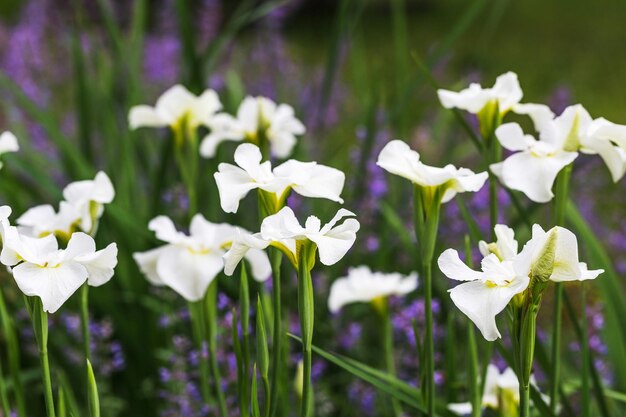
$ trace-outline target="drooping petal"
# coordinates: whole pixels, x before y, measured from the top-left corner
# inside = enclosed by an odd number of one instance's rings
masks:
[[[140,105],[131,107],[128,118],[129,128],[132,130],[142,127],[163,127],[168,126],[169,122],[161,117],[153,107],[145,105]]]
[[[479,329],[486,340],[493,341],[501,336],[496,324],[496,315],[502,311],[516,294],[523,291],[528,285],[529,281],[528,277],[520,277],[509,284],[505,286],[496,286],[480,281],[472,281],[461,284],[450,290],[450,295],[453,302]]]
[[[37,296],[41,298],[44,312],[55,313],[61,306],[87,279],[88,273],[85,267],[75,262],[68,262],[62,263],[55,267],[44,267],[26,262],[25,262],[13,268],[12,272],[15,280],[18,286],[23,293],[28,296]]]
[[[251,268],[251,272],[254,279],[258,282],[264,282],[272,275],[272,271],[270,262],[268,256],[265,251],[255,248],[250,248],[247,252],[244,257],[249,263]]]
[[[475,192],[480,190],[484,185],[488,177],[488,172],[483,172],[475,174],[473,171],[463,168],[459,168],[453,179],[449,182],[444,195],[442,198],[442,203],[449,202],[457,193],[468,192]]]
[[[419,154],[411,149],[408,144],[400,140],[392,140],[384,147],[380,153],[377,161],[377,165],[389,172],[409,180],[417,184],[422,184],[425,180],[418,175],[418,170],[417,166],[420,162]]]
[[[528,115],[531,119],[537,131],[543,131],[553,120],[555,115],[547,105],[532,103],[520,103],[513,106],[512,111],[517,114],[524,115]]]
[[[352,246],[356,239],[356,233],[360,227],[359,222],[355,219],[351,218],[346,220],[340,225],[333,228],[329,231],[325,233],[307,235],[308,238],[317,245],[321,263],[328,266],[333,265],[343,258],[347,252]]]
[[[438,97],[443,107],[450,109],[455,108],[465,110],[471,113],[476,114],[493,98],[490,91],[481,88],[480,84],[472,83],[469,87],[459,92],[455,92],[441,89],[437,91]]]
[[[475,271],[468,266],[461,260],[457,251],[453,249],[447,249],[438,257],[438,265],[443,274],[448,278],[459,281],[470,281],[481,280],[483,276],[482,272]]]
[[[234,272],[237,266],[248,253],[252,249],[262,250],[268,247],[270,243],[270,241],[263,239],[259,233],[253,235],[248,233],[243,232],[238,229],[238,235],[233,242],[230,249],[223,255],[224,267],[224,272],[227,276],[231,276]]]
[[[188,301],[193,302],[198,301],[202,299],[209,285],[223,268],[223,263],[220,254],[214,253],[194,253],[186,248],[175,246],[168,246],[161,254],[157,262],[157,271],[164,284],[171,288]]]
[[[602,158],[610,172],[613,180],[615,182],[619,181],[624,175],[626,171],[626,152],[623,148],[616,146],[609,140],[598,137],[595,137],[590,139],[586,139],[583,144],[584,148],[580,151],[588,153],[598,154]]]
[[[116,243],[111,243],[105,248],[90,254],[81,256],[76,258],[75,261],[81,264],[87,269],[89,275],[87,281],[89,286],[97,287],[105,284],[114,276],[114,269],[117,265],[117,259],[118,249]]]
[[[345,217],[356,216],[356,214],[346,209],[342,208],[337,211],[337,212],[333,218],[325,225],[321,228],[320,233],[324,234],[331,230],[337,223],[337,222]]]
[[[163,286],[165,284],[160,277],[157,271],[157,264],[159,258],[168,245],[166,245],[155,249],[144,252],[133,253],[133,257],[142,272],[150,283],[157,286]]]
[[[273,172],[278,177],[288,179],[291,186],[294,191],[302,196],[316,198],[323,198],[338,202],[343,204],[343,200],[340,196],[344,186],[345,180],[345,174],[340,170],[311,162],[302,162],[294,160],[290,160],[274,168]]]
[[[491,165],[492,172],[499,177],[503,184],[511,189],[520,191],[533,201],[543,203],[550,201],[554,196],[552,188],[558,172],[566,166],[573,162],[577,155],[575,152],[561,152],[553,156],[542,157],[533,155],[529,152],[519,152],[508,157],[503,163]]]
[[[205,136],[200,145],[200,154],[206,158],[211,158],[215,156],[218,146],[224,141],[241,141],[244,139],[245,135],[239,121],[230,115],[224,113],[220,113],[212,117],[209,125],[210,133]]]
[[[593,270],[589,270],[587,264],[583,262],[580,262],[579,265],[581,271],[581,275],[580,280],[591,280],[596,278],[605,271],[602,269]]]
[[[214,177],[217,185],[220,198],[220,204],[224,212],[229,213],[235,213],[238,211],[239,203],[251,190],[258,187],[258,183],[255,182],[245,170],[230,164],[222,163],[218,165],[218,172],[214,173]]]

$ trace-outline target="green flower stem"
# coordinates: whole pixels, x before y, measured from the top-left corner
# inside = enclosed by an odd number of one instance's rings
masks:
[[[312,342],[314,327],[314,298],[311,275],[311,268],[309,264],[310,251],[316,251],[315,245],[311,243],[306,243],[301,247],[298,265],[298,302],[303,354],[303,385],[300,417],[309,417],[311,413],[311,406],[313,401],[311,383],[312,349]]]
[[[205,337],[205,329],[204,316],[202,306],[202,301],[190,302],[188,306],[191,322],[194,341],[200,353],[200,387],[203,400],[206,404],[210,403],[211,399],[209,382],[210,378],[209,373],[209,367],[208,358],[203,354]]]
[[[468,334],[469,356],[470,399],[470,402],[472,406],[472,410],[471,417],[480,417],[482,410],[482,395],[481,384],[479,380],[478,367],[478,356],[477,349],[474,326],[472,322],[468,321]]]
[[[274,416],[276,412],[279,401],[279,383],[282,370],[282,356],[284,335],[282,329],[282,314],[281,291],[281,265],[283,256],[281,251],[275,248],[270,248],[270,255],[272,270],[272,293],[273,315],[273,336],[270,381],[271,392],[270,395],[270,416]]]
[[[269,354],[267,340],[267,334],[265,328],[265,314],[260,295],[257,295],[257,315],[256,319],[257,355],[257,360],[263,386],[264,399],[265,399],[264,410],[263,417],[269,417],[270,409],[270,393],[269,370]]]
[[[4,416],[10,416],[10,409],[9,402],[7,394],[6,385],[4,377],[4,372],[0,363],[0,405]]]
[[[380,316],[383,335],[383,347],[385,363],[385,367],[388,374],[394,377],[396,376],[396,370],[394,360],[394,353],[393,330],[390,311],[387,298],[384,297],[379,300],[377,299],[374,304]],[[400,404],[397,399],[393,398],[391,400],[391,407],[393,411],[393,416],[400,417],[402,414],[402,410]]]
[[[178,167],[188,195],[189,211],[191,217],[197,212],[198,203],[197,184],[199,157],[197,132],[189,128],[184,120],[178,127],[174,129],[174,142],[175,155]]]
[[[83,340],[83,352],[86,360],[91,360],[90,347],[90,332],[89,325],[88,304],[88,300],[89,288],[87,283],[85,282],[81,288],[80,298],[81,316],[81,324]]]
[[[551,357],[551,368],[552,382],[550,388],[550,408],[553,413],[556,412],[558,401],[561,360],[562,317],[563,291],[563,283],[555,283],[555,295],[553,316],[554,318],[554,326],[551,344],[552,348]],[[554,210],[554,223],[558,226],[563,226],[565,219],[565,211],[568,199],[569,189],[569,184],[573,165],[571,164],[563,169],[557,177]]]
[[[38,347],[42,374],[42,380],[43,382],[47,417],[55,417],[55,410],[54,399],[48,355],[47,342],[48,344],[48,320],[47,313],[43,311],[43,307],[41,301],[37,296],[31,299],[27,299],[27,306],[29,310]]]
[[[419,247],[419,253],[422,263],[422,273],[424,284],[425,316],[426,327],[423,346],[425,369],[425,383],[423,387],[423,394],[426,401],[427,415],[431,417],[435,415],[434,355],[432,300],[432,265],[437,236],[442,195],[446,192],[444,187],[423,187],[415,185],[414,190],[415,228]]]
[[[219,409],[219,416],[224,417],[228,417],[224,395],[221,384],[221,378],[217,358],[217,342],[216,338],[217,322],[217,282],[215,279],[209,286],[204,301],[204,308],[209,361],[211,370],[213,377],[214,386]]]
[[[244,382],[241,395],[244,403],[243,407],[245,411],[241,411],[241,413],[248,413],[248,403],[249,399],[248,386],[250,379],[250,346],[249,327],[250,307],[249,286],[245,262],[242,262],[241,266],[240,287],[239,298],[241,316],[242,338],[241,352],[243,361],[242,370],[242,377]]]
[[[19,417],[26,417],[26,410],[22,382],[20,376],[20,352],[18,344],[14,321],[8,312],[4,298],[3,291],[0,291],[0,322],[2,326],[2,331],[7,347],[8,370],[10,374],[15,402],[17,406],[17,413]]]
[[[590,359],[590,352],[588,342],[588,335],[586,311],[586,286],[584,282],[581,282],[581,292],[580,290],[581,298],[582,313],[581,324],[581,333],[582,337],[581,339],[582,373],[581,378],[582,382],[581,391],[581,417],[590,417],[590,394],[589,367],[594,365]]]

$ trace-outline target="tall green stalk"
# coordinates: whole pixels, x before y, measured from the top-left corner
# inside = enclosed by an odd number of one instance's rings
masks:
[[[282,252],[275,248],[270,248],[270,254],[272,270],[272,294],[273,316],[273,328],[272,357],[271,361],[272,365],[270,376],[270,385],[271,389],[270,398],[270,416],[274,416],[276,412],[279,400],[280,384],[279,384],[282,368],[282,346],[284,337],[282,329],[282,314],[281,291],[281,274]]]
[[[250,367],[250,346],[249,327],[250,307],[249,286],[245,262],[241,262],[241,269],[239,299],[241,316],[242,338],[241,350],[242,358],[242,378],[244,382],[241,387],[241,391],[240,395],[242,404],[241,405],[242,409],[240,412],[242,416],[246,416],[248,413],[250,395],[249,395]]]
[[[200,353],[200,387],[202,398],[205,404],[209,404],[211,400],[209,381],[210,380],[208,356],[204,355],[205,333],[206,325],[205,327],[202,301],[190,302],[188,306],[192,328],[192,332],[195,344]]]
[[[43,307],[41,301],[37,296],[27,300],[26,301],[32,322],[39,353],[41,367],[47,417],[55,417],[55,410],[54,399],[47,347],[48,341],[48,320],[47,313],[43,311]]]
[[[219,411],[219,416],[224,417],[228,416],[224,394],[221,384],[221,378],[217,358],[217,342],[216,338],[217,334],[217,282],[215,279],[209,286],[204,301],[204,307],[206,330],[206,335],[208,347],[209,362],[213,378],[214,385]]]
[[[395,377],[396,375],[396,369],[394,359],[394,353],[393,330],[390,311],[387,297],[380,299],[380,303],[376,302],[375,306],[380,316],[383,334],[383,346],[385,367],[388,374]],[[394,416],[399,417],[402,415],[402,409],[399,402],[396,398],[391,398],[391,406]]]
[[[17,406],[17,413],[19,417],[26,417],[26,410],[22,382],[20,377],[21,373],[20,366],[20,352],[14,322],[8,312],[4,298],[4,293],[0,289],[0,322],[2,326],[2,331],[7,347],[8,370],[10,374],[15,402]]]
[[[552,348],[551,357],[551,363],[552,367],[551,371],[552,381],[550,389],[550,408],[552,412],[556,412],[558,401],[560,373],[561,367],[561,348],[562,326],[563,283],[556,283],[555,288],[554,311],[553,309],[554,326],[551,344]],[[567,205],[569,190],[569,183],[573,165],[569,164],[559,174],[556,181],[554,212],[554,223],[558,226],[563,226],[565,221],[565,210]]]
[[[425,367],[425,383],[423,387],[423,394],[426,401],[427,415],[431,417],[435,415],[434,355],[432,300],[432,265],[437,236],[442,195],[446,190],[442,187],[428,187],[414,186],[415,227],[419,246],[419,254],[422,264],[422,274],[424,286],[425,318],[426,326],[423,347]]]
[[[315,253],[316,248],[314,244],[304,244],[300,249],[300,255],[298,261],[298,303],[302,343],[303,365],[303,384],[300,417],[310,417],[311,411],[313,401],[311,383],[312,351],[312,342],[314,327],[314,298],[311,274],[310,255]]]

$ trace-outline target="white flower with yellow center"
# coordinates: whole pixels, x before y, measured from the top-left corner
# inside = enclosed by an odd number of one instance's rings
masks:
[[[165,285],[171,288],[188,301],[198,301],[203,297],[208,287],[224,268],[224,263],[222,257],[230,247],[237,234],[238,228],[225,223],[217,224],[209,222],[201,214],[196,214],[192,219],[188,236],[184,233],[177,231],[171,219],[165,216],[158,216],[149,223],[149,229],[155,232],[158,239],[168,244],[146,252],[135,253],[133,257],[148,280],[155,285]],[[246,253],[246,257],[250,263],[253,277],[258,281],[263,281],[271,275],[271,267],[267,255],[262,251],[253,249]]]
[[[205,90],[200,96],[196,96],[181,85],[175,85],[162,94],[157,100],[155,106],[141,105],[132,107],[129,113],[129,125],[132,130],[142,127],[169,127],[175,130],[179,128],[184,124],[187,128],[194,129],[200,126],[208,126],[216,113],[221,109],[222,105],[216,92],[210,89]]]
[[[261,162],[262,156],[259,148],[252,144],[240,144],[235,152],[234,159],[237,166],[222,162],[214,176],[218,187],[222,209],[228,213],[236,213],[241,200],[253,189],[257,189],[267,192],[277,208],[282,207],[290,190],[306,197],[324,198],[341,203],[344,201],[340,197],[345,181],[345,174],[339,170],[312,162],[302,162],[294,160],[287,161],[273,169],[270,161]]]
[[[296,142],[296,136],[304,134],[306,130],[304,126],[295,116],[294,108],[286,104],[277,104],[273,101],[265,97],[252,97],[248,96],[240,103],[236,118],[226,113],[220,113],[214,117],[209,125],[210,131],[201,144],[200,151],[201,155],[207,158],[214,158],[218,145],[224,141],[247,141],[262,147],[268,145],[273,155],[282,159],[286,158],[291,154]]]
[[[392,273],[372,272],[368,266],[358,266],[360,267],[350,268],[346,277],[339,278],[331,285],[328,303],[329,310],[333,313],[337,312],[344,306],[348,304],[360,302],[375,302],[380,299],[385,299],[393,295],[404,295],[416,290],[418,283],[418,278],[416,272],[406,276],[399,273]]]

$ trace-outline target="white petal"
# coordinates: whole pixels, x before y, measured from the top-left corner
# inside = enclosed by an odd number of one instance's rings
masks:
[[[142,127],[164,127],[168,125],[168,121],[163,119],[156,111],[153,107],[145,105],[139,105],[133,107],[130,109],[128,121],[130,129],[133,130]]]
[[[274,174],[280,177],[289,178],[293,190],[304,197],[323,198],[342,203],[343,201],[340,196],[344,186],[345,180],[345,174],[341,171],[337,169],[314,163],[306,163],[293,160],[289,160],[274,169]]]
[[[377,165],[391,173],[402,177],[419,184],[423,183],[423,178],[418,177],[420,160],[419,154],[411,149],[408,144],[400,140],[393,140],[386,144],[380,153],[377,161]]]
[[[528,115],[531,119],[537,131],[541,131],[545,129],[553,120],[555,115],[552,111],[548,106],[543,104],[527,103],[514,105],[512,109],[516,114],[524,115]]]
[[[498,140],[504,148],[513,151],[522,151],[527,150],[530,145],[536,140],[530,135],[525,135],[520,125],[516,123],[507,123],[501,125],[496,129],[495,133]]]
[[[165,285],[158,274],[157,269],[157,263],[160,256],[168,245],[140,253],[134,253],[133,256],[141,271],[146,277],[151,284],[159,286]]]
[[[63,258],[68,260],[72,260],[78,257],[94,254],[96,250],[96,245],[94,239],[90,236],[85,233],[77,232],[78,233],[73,233],[68,243],[66,248],[63,253]]]
[[[523,93],[520,87],[517,74],[513,72],[508,72],[499,76],[498,76],[494,85],[491,90],[493,95],[498,99],[500,113],[504,112],[510,109],[515,105],[519,103],[523,96]]]
[[[178,232],[173,222],[169,217],[161,215],[156,217],[150,221],[148,225],[148,229],[155,232],[157,238],[162,241],[169,243],[177,243],[186,238],[182,233]]]
[[[523,291],[528,285],[529,279],[526,277],[517,279],[507,286],[495,286],[479,281],[472,281],[461,284],[450,290],[450,296],[455,305],[474,322],[481,332],[484,338],[489,341],[493,341],[502,336],[496,326],[496,315],[502,311],[516,294]]]
[[[40,297],[42,302],[44,311],[51,313],[56,312],[61,306],[87,279],[88,272],[83,266],[75,262],[62,263],[56,267],[43,267],[29,263],[23,263],[13,268],[12,272],[16,282],[21,291],[26,295]]]
[[[266,252],[260,249],[252,248],[247,251],[245,255],[245,259],[249,262],[251,268],[251,272],[253,277],[256,281],[261,282],[265,281],[272,275],[272,271],[270,262]]]
[[[554,182],[559,171],[571,163],[577,157],[577,153],[573,152],[561,152],[554,156],[542,157],[536,156],[528,152],[519,152],[508,157],[502,164],[495,167],[492,164],[492,169],[500,167],[501,171],[499,176],[504,185],[511,189],[520,191],[533,201],[543,203],[550,201],[554,196],[552,189]],[[493,171],[497,175],[498,171]]]
[[[447,408],[455,414],[463,416],[471,414],[472,410],[472,404],[468,402],[464,403],[452,403],[448,404]]]
[[[193,115],[196,124],[200,125],[209,126],[216,112],[222,109],[222,105],[217,94],[214,90],[207,89],[198,97],[194,101],[192,108]]]
[[[54,223],[56,218],[56,213],[54,209],[51,205],[39,205],[29,209],[16,220],[16,223],[21,226],[39,228],[47,226]]]
[[[186,113],[192,109],[197,98],[182,85],[175,85],[163,93],[157,100],[155,108],[159,115],[171,125],[177,123]]]
[[[578,249],[576,236],[570,231],[562,227],[557,226],[547,233],[557,233],[554,263],[554,268],[550,280],[557,282],[570,281],[576,281],[581,279],[582,274],[580,268],[578,256]]]
[[[580,280],[589,280],[597,278],[598,276],[604,272],[604,270],[602,269],[593,270],[589,270],[587,264],[583,262],[582,261],[579,265],[581,272],[581,276]]]
[[[224,267],[224,272],[227,276],[231,276],[234,272],[237,266],[248,253],[252,249],[262,250],[268,247],[270,243],[270,241],[262,239],[260,234],[251,235],[251,234],[243,232],[239,230],[237,238],[233,242],[231,248],[223,255]]]
[[[168,246],[161,254],[157,262],[157,271],[164,284],[170,287],[188,301],[192,302],[201,300],[203,297],[209,285],[223,268],[223,263],[220,254],[212,253],[193,253],[189,250],[185,248],[174,246]]]
[[[438,257],[438,265],[443,274],[447,277],[459,281],[470,281],[481,280],[484,275],[480,272],[474,271],[461,260],[457,251],[453,249],[447,249]]]
[[[483,172],[475,174],[471,170],[463,168],[459,168],[452,182],[451,180],[442,199],[443,204],[449,201],[458,193],[467,192],[475,192],[480,190],[484,185],[488,178],[488,172]]]
[[[502,256],[503,260],[511,260],[518,252],[518,243],[515,239],[515,233],[513,229],[505,225],[501,224],[497,224],[494,228],[494,232],[496,236],[497,240],[497,246],[501,256]]]
[[[334,264],[341,260],[352,246],[356,239],[356,233],[360,227],[359,222],[355,219],[351,218],[346,220],[340,225],[335,227],[324,234],[319,234],[307,235],[310,240],[317,244],[320,260],[322,264],[329,266]]]
[[[612,144],[610,141],[601,139],[593,139],[585,142],[583,151],[587,152],[591,151],[591,152],[599,154],[607,166],[611,174],[613,181],[616,182],[621,179],[626,171],[626,151],[623,149]]]
[[[489,90],[482,89],[479,84],[472,83],[469,87],[459,92],[455,92],[441,89],[437,91],[440,102],[446,108],[456,108],[468,111],[469,112],[475,114],[482,110],[489,101],[493,98]]]
[[[301,227],[293,211],[290,207],[285,207],[275,214],[267,217],[262,221],[260,234],[264,240],[273,241],[279,241],[285,239],[294,238],[302,235],[307,231]]]
[[[220,163],[218,167],[218,172],[214,173],[214,177],[217,185],[220,198],[220,204],[223,211],[227,213],[235,213],[238,211],[239,203],[251,190],[258,187],[258,183],[255,182],[246,171],[233,165],[225,163]]]
[[[237,119],[241,125],[244,131],[254,134],[257,133],[260,115],[259,114],[260,102],[262,98],[257,99],[253,97],[248,96],[243,100],[238,109],[237,114]]]
[[[114,269],[117,264],[117,257],[118,251],[116,243],[111,243],[104,249],[97,251],[94,253],[76,258],[76,261],[82,264],[87,270],[89,274],[88,279],[88,285],[95,287],[100,286],[108,282],[114,276]]]
[[[210,133],[203,138],[200,147],[200,154],[206,158],[211,158],[215,156],[218,145],[224,141],[242,141],[245,135],[239,121],[230,115],[224,113],[220,113],[212,117],[209,125]]]
[[[5,131],[0,136],[0,155],[5,153],[12,152],[17,152],[19,149],[19,144],[17,139],[15,135],[11,132]]]

